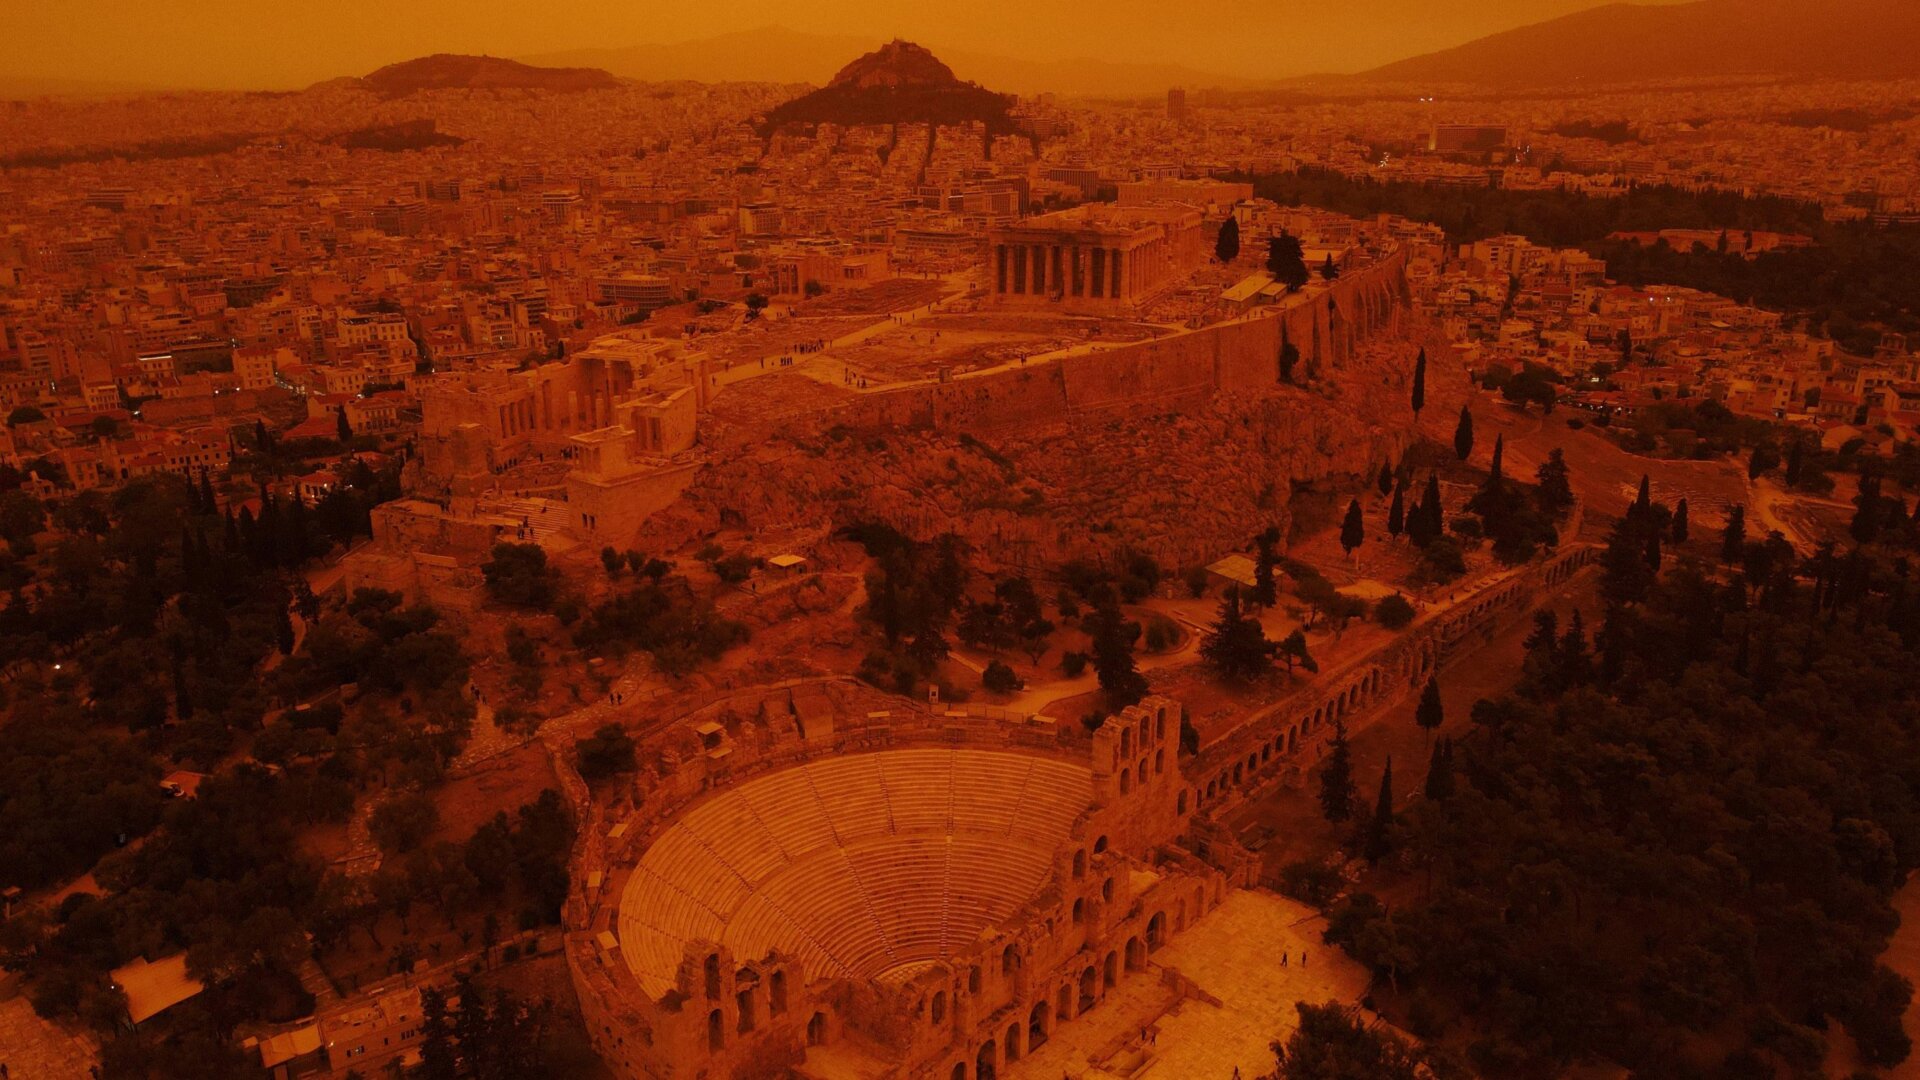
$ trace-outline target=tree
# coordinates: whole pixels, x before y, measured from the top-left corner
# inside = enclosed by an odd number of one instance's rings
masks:
[[[1542,514],[1556,522],[1563,521],[1575,503],[1569,480],[1569,472],[1561,449],[1555,448],[1536,471],[1536,482],[1535,501]]]
[[[30,405],[21,405],[10,411],[6,422],[8,427],[16,427],[26,424],[38,423],[46,419],[45,414],[37,407]]]
[[[1291,385],[1294,381],[1293,374],[1300,358],[1299,350],[1289,341],[1283,341],[1278,359],[1280,378],[1282,382]]]
[[[1350,501],[1340,532],[1340,541],[1349,558],[1364,541],[1364,524],[1362,511],[1357,499]]]
[[[351,443],[354,437],[354,433],[343,407],[336,411],[336,440],[344,445]]]
[[[994,660],[989,663],[982,673],[982,686],[990,692],[1001,694],[1012,693],[1021,689],[1024,685],[1022,681],[1010,666],[998,660]]]
[[[1470,458],[1474,442],[1474,431],[1473,420],[1469,407],[1463,404],[1456,426],[1454,437],[1454,446],[1458,460],[1465,461]]]
[[[1373,814],[1367,825],[1363,846],[1363,853],[1369,863],[1376,863],[1390,853],[1392,840],[1391,834],[1395,821],[1392,788],[1392,762],[1390,753],[1386,760]]]
[[[1785,479],[1789,487],[1799,487],[1805,471],[1805,441],[1796,438],[1790,445],[1786,464]]]
[[[1404,514],[1403,498],[1404,486],[1400,485],[1394,489],[1387,519],[1387,528],[1390,536],[1397,539],[1404,530],[1405,521]]]
[[[575,741],[575,749],[579,772],[583,778],[590,780],[602,779],[619,773],[635,771],[636,765],[634,740],[618,724],[605,724],[596,729],[590,737]]]
[[[1301,1021],[1285,1044],[1273,1044],[1279,1066],[1274,1080],[1416,1080],[1427,1075],[1424,1058],[1388,1031],[1369,1027],[1354,1008],[1331,1001],[1321,1005],[1295,1004]]]
[[[1239,680],[1252,679],[1270,668],[1273,649],[1258,621],[1246,615],[1242,607],[1240,591],[1237,586],[1229,586],[1224,593],[1215,623],[1207,631],[1201,650],[1202,656],[1225,678]]]
[[[1394,490],[1395,482],[1393,471],[1389,464],[1383,463],[1380,470],[1376,481],[1376,485],[1381,496],[1384,497],[1388,495]]]
[[[1292,675],[1296,664],[1310,672],[1318,672],[1317,663],[1310,654],[1304,632],[1296,627],[1278,646],[1275,653],[1287,666],[1288,674]]]
[[[1422,691],[1415,713],[1416,724],[1426,733],[1426,737],[1430,742],[1433,731],[1443,724],[1444,716],[1442,699],[1437,683],[1437,676],[1430,676]]]
[[[1411,406],[1417,417],[1424,407],[1426,396],[1426,377],[1427,359],[1424,346],[1418,352],[1414,369],[1411,396]]]
[[[1147,694],[1148,682],[1136,669],[1132,653],[1134,644],[1141,632],[1139,626],[1124,619],[1115,598],[1109,592],[1105,603],[1098,604],[1085,621],[1085,628],[1091,640],[1092,662],[1109,707],[1116,710],[1135,704]]]
[[[1721,561],[1728,564],[1737,564],[1741,559],[1745,550],[1745,513],[1743,504],[1735,504],[1730,508],[1728,520],[1722,535]]]
[[[1403,629],[1413,621],[1416,613],[1410,602],[1402,594],[1394,593],[1379,600],[1375,606],[1375,619],[1384,627],[1391,630]]]
[[[445,994],[436,987],[423,986],[420,994],[422,1013],[422,1028],[423,1040],[420,1044],[421,1061],[414,1074],[417,1080],[455,1080],[458,1074],[458,1065],[453,1043],[453,1027],[448,1014]]]
[[[1256,536],[1255,582],[1251,594],[1247,599],[1252,603],[1262,608],[1271,607],[1277,600],[1278,596],[1274,573],[1277,558],[1276,549],[1279,538],[1278,530],[1271,527]]]
[[[1239,225],[1236,218],[1229,216],[1220,227],[1216,243],[1216,256],[1221,263],[1232,263],[1237,257],[1241,247]]]
[[[1650,494],[1650,481],[1648,475],[1643,473],[1635,499],[1628,509],[1628,518],[1642,517],[1651,513],[1652,506]]]
[[[1772,442],[1765,442],[1755,446],[1750,455],[1747,472],[1749,479],[1754,480],[1779,466],[1781,461],[1778,449]]]
[[[487,590],[494,599],[509,605],[543,610],[551,606],[555,593],[555,586],[544,550],[536,543],[503,543],[494,544],[491,559],[481,567]]]
[[[1688,500],[1683,497],[1677,501],[1671,524],[1671,534],[1673,542],[1678,546],[1687,542],[1689,531]]]
[[[1340,275],[1340,271],[1330,252],[1325,258],[1320,268],[1320,272],[1323,279],[1329,282],[1336,280]]]
[[[389,855],[403,854],[416,848],[440,826],[438,809],[431,796],[421,792],[406,792],[389,798],[376,806],[368,820],[369,833],[383,852]]]
[[[1354,796],[1351,754],[1343,719],[1336,719],[1334,733],[1329,745],[1329,752],[1320,774],[1319,800],[1325,820],[1337,824],[1350,820]]]
[[[1311,276],[1304,259],[1304,252],[1298,239],[1287,233],[1282,232],[1270,238],[1266,268],[1276,281],[1284,285],[1289,292],[1295,292],[1307,284]]]
[[[1429,800],[1443,800],[1452,796],[1455,789],[1452,755],[1452,739],[1443,737],[1432,746],[1429,769],[1423,788],[1423,796]]]

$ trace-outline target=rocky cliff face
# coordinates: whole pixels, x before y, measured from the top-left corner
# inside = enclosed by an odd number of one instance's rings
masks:
[[[812,432],[790,424],[772,432],[714,431],[714,457],[679,503],[648,521],[640,545],[657,551],[723,528],[759,530],[877,520],[924,539],[950,530],[967,537],[987,561],[1037,567],[1078,555],[1103,556],[1126,546],[1151,553],[1166,566],[1192,566],[1247,547],[1250,536],[1271,524],[1288,529],[1292,493],[1301,487],[1357,487],[1400,454],[1415,436],[1407,386],[1419,340],[1405,334],[1380,336],[1358,347],[1347,365],[1312,385],[1219,392],[1202,405],[1175,411],[1067,416],[1046,427],[981,433],[913,428],[855,430],[826,424]],[[1429,367],[1430,389],[1458,377]]]

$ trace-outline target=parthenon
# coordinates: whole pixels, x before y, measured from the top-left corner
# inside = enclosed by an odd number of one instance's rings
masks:
[[[1201,213],[1187,206],[1163,205],[1127,207],[1093,204],[1032,218],[990,232],[992,291],[996,304],[1056,304],[1078,311],[1110,313],[1138,307],[1165,292],[1200,264],[1205,257]]]

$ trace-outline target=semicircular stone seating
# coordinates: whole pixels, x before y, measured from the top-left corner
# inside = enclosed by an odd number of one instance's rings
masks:
[[[657,999],[669,991],[688,940],[719,940],[743,961],[780,949],[801,959],[809,978],[829,975],[898,982],[970,945],[985,928],[1007,918],[1040,888],[1074,821],[1093,799],[1090,770],[1070,762],[1006,751],[965,748],[915,748],[826,758],[748,780],[699,802],[659,835],[638,861],[621,897],[617,927],[622,953],[645,992]]]

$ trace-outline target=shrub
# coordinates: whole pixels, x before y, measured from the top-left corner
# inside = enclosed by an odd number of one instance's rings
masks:
[[[1069,651],[1062,654],[1060,665],[1062,671],[1068,678],[1078,678],[1087,668],[1089,661],[1088,655],[1082,652],[1074,651]]]
[[[989,663],[982,675],[981,681],[984,688],[995,693],[1010,693],[1021,689],[1024,684],[1012,668],[1000,661],[996,660]]]
[[[1171,619],[1161,615],[1154,615],[1149,618],[1144,634],[1144,643],[1147,651],[1155,653],[1162,652],[1171,647],[1178,642],[1180,635],[1178,628]]]
[[[575,741],[578,768],[583,778],[593,780],[624,772],[632,772],[636,767],[634,741],[618,725],[608,724],[600,727],[590,737]]]
[[[1374,614],[1376,621],[1381,625],[1391,630],[1402,629],[1411,623],[1415,616],[1415,610],[1409,601],[1400,594],[1396,593],[1378,601],[1375,607]]]

